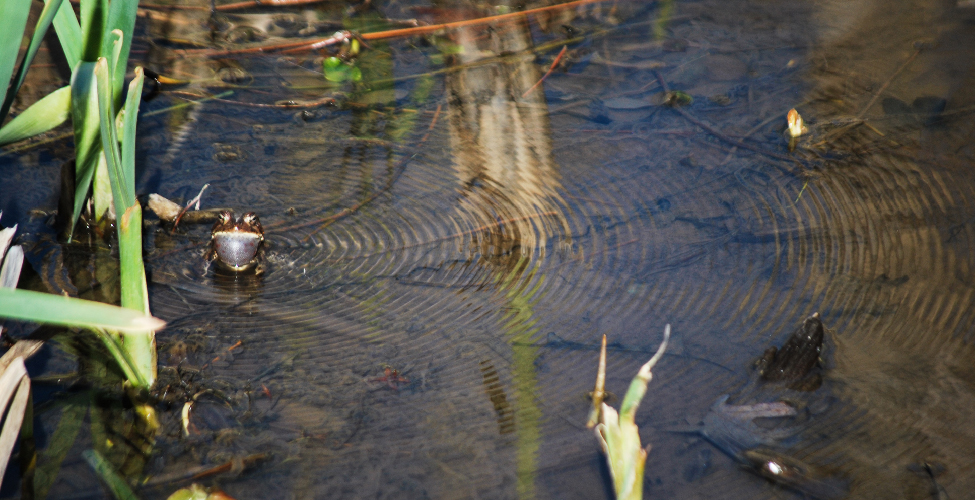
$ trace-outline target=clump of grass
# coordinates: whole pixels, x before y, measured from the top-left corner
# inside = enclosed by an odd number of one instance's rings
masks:
[[[71,117],[74,130],[76,181],[71,221],[67,230],[69,241],[92,185],[96,218],[117,218],[120,260],[121,306],[138,312],[137,317],[149,317],[147,285],[142,256],[142,213],[134,191],[136,121],[144,78],[141,68],[135,68],[133,79],[124,95],[124,80],[138,0],[81,0],[79,21],[69,1],[47,0],[36,25],[28,49],[13,75],[30,8],[31,0],[0,0],[0,71],[0,124],[4,120],[48,27],[53,24],[72,73],[71,83],[36,102],[0,129],[0,145],[18,141],[52,129]],[[156,377],[156,355],[154,333],[151,329],[134,332],[130,329],[97,326],[100,335],[125,372],[130,385],[141,390],[149,390]],[[31,321],[65,324],[52,308]],[[21,295],[22,302],[50,306],[51,298]],[[33,311],[7,309],[7,314],[22,319]],[[91,313],[102,309],[88,304]]]

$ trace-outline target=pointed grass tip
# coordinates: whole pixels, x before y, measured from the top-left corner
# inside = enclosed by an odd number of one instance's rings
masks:
[[[131,319],[131,330],[136,331],[157,331],[162,329],[166,326],[166,322],[158,318],[151,316],[142,316]]]

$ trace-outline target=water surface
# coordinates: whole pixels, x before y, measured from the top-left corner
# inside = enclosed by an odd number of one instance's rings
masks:
[[[608,475],[595,439],[585,426],[601,334],[610,338],[607,389],[620,395],[672,324],[672,348],[658,366],[637,420],[649,445],[645,493],[653,497],[799,498],[799,494],[753,475],[699,436],[669,431],[698,423],[724,394],[737,404],[789,400],[804,409],[795,436],[778,444],[780,452],[814,465],[844,483],[850,498],[931,498],[931,479],[915,471],[921,462],[943,464],[938,481],[953,499],[973,490],[975,359],[973,351],[975,206],[972,139],[974,11],[939,2],[628,2],[586,5],[563,13],[450,31],[431,37],[374,42],[360,60],[364,84],[325,87],[315,54],[261,54],[208,59],[193,51],[221,39],[203,29],[206,11],[151,11],[135,62],[193,83],[144,102],[139,124],[141,174],[136,190],[186,201],[209,182],[203,206],[258,212],[267,230],[268,271],[261,278],[221,276],[201,264],[209,228],[191,225],[175,235],[153,225],[146,244],[152,311],[171,325],[160,334],[162,373],[192,367],[192,383],[213,391],[199,403],[191,438],[180,437],[175,406],[147,473],[158,475],[262,452],[270,458],[237,476],[203,480],[237,497],[318,498],[610,498]],[[814,311],[828,327],[823,384],[812,395],[778,388],[751,392],[752,364],[768,346],[781,344]],[[2,158],[4,184],[32,187],[0,193],[0,208],[23,219],[31,208],[51,209],[61,154],[49,146]],[[452,3],[430,6],[392,3],[345,21],[363,30],[382,17],[440,22],[491,14]],[[80,491],[101,495],[95,479],[69,460],[51,495]],[[790,151],[784,115],[796,107],[810,129]],[[278,37],[281,21],[257,19],[231,14],[231,25],[256,24]],[[342,19],[338,10],[326,6],[300,11],[319,21]],[[566,45],[563,63],[535,90],[526,94]],[[679,110],[662,104],[675,89],[694,99]],[[233,94],[174,110],[170,106],[229,90]],[[145,498],[165,497],[176,486],[143,489]],[[279,105],[287,101],[312,103],[300,109]],[[338,105],[315,105],[332,96]]]

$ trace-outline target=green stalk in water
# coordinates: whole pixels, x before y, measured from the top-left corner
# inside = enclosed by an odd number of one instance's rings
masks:
[[[599,422],[595,427],[595,433],[607,457],[609,467],[613,480],[617,499],[634,500],[642,500],[644,469],[645,462],[650,446],[643,448],[640,440],[638,427],[635,423],[635,414],[652,378],[652,369],[664,354],[670,335],[670,324],[665,327],[663,341],[655,354],[639,371],[632,381],[622,403],[619,414],[605,403],[601,403]],[[600,362],[601,373],[597,377],[597,381],[605,381],[605,364]],[[604,394],[604,389],[598,382],[594,394]],[[605,359],[606,345],[604,341],[601,352],[601,359]]]

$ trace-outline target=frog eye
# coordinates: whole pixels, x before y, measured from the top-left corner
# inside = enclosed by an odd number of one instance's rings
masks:
[[[248,212],[242,216],[242,221],[246,223],[254,223],[259,221],[257,214],[253,212]]]
[[[219,217],[219,221],[221,224],[225,224],[232,223],[233,221],[233,214],[228,211],[224,211],[220,213]]]

